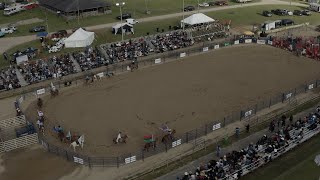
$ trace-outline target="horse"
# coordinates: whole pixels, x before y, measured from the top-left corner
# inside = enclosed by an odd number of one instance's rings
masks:
[[[63,131],[59,131],[61,132],[58,132],[58,136],[61,142],[65,142],[66,141],[66,137]]]
[[[54,97],[59,95],[59,90],[57,89],[51,89],[50,92],[51,93],[51,97]]]
[[[80,146],[82,150],[83,148],[83,143],[80,144],[78,141],[79,140],[75,141],[74,140],[71,144],[70,142],[70,147],[73,147],[74,152],[76,152],[76,147],[79,147]]]
[[[82,137],[81,135],[79,138],[73,141],[70,141],[73,143],[70,143],[70,147],[73,147],[75,153],[76,147],[80,146],[81,148],[82,149],[83,149],[84,141],[84,139],[81,140],[81,136]]]
[[[38,98],[37,103],[38,108],[41,109],[43,105],[43,100],[40,98]]]
[[[176,132],[175,128],[174,130],[173,128],[172,132],[165,135],[163,137],[161,140],[162,143],[167,144],[169,142],[173,142],[174,140],[174,135]]]
[[[117,138],[114,138],[113,141],[114,144],[121,143],[126,143],[126,139],[129,137],[125,134],[123,137],[122,135],[118,143],[117,140],[116,142]]]

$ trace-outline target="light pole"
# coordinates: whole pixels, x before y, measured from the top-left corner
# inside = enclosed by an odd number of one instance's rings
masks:
[[[183,20],[185,19],[184,10],[185,6],[184,8],[184,0],[181,1],[183,1],[182,5],[183,7]],[[185,28],[184,25],[185,27],[184,20],[183,22],[182,20],[183,28],[183,32]]]
[[[120,8],[120,16],[121,24],[121,28],[122,42],[124,39],[123,31],[122,16],[122,8],[125,4],[125,2],[119,2],[121,3],[116,3],[116,6]]]

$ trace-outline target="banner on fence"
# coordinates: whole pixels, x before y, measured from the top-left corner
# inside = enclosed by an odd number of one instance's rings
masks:
[[[224,45],[225,47],[231,45],[229,44],[231,43],[228,42],[224,43]]]
[[[252,43],[252,39],[245,39],[245,43]]]
[[[314,88],[314,84],[310,84],[308,87],[309,91],[310,90]]]
[[[212,128],[213,131],[221,128],[221,123],[219,123],[214,125],[213,126],[213,130]]]
[[[128,164],[136,161],[136,156],[130,156],[132,157],[125,158],[125,163]]]
[[[154,63],[157,64],[161,63],[161,58],[156,58],[158,59],[155,59]]]
[[[269,45],[273,45],[273,42],[269,40],[268,39],[268,43]]]
[[[244,117],[247,117],[252,115],[252,110],[248,110],[250,111],[246,111],[244,115]]]
[[[131,69],[128,65],[127,67],[127,71],[131,71]]]
[[[215,44],[214,49],[219,49],[220,48],[219,44],[217,45],[216,46]]]
[[[266,41],[264,40],[257,40],[257,44],[266,44]]]
[[[205,52],[209,50],[209,48],[207,47],[203,47],[203,52]]]
[[[77,163],[82,164],[83,166],[84,162],[83,159],[79,158],[74,156],[73,159],[74,157],[74,162]]]
[[[285,95],[285,98],[288,99],[292,97],[292,93],[289,93]]]
[[[43,88],[36,91],[37,96],[38,95],[44,94],[45,92],[45,88]]]
[[[187,56],[186,55],[185,51],[184,53],[180,53],[180,58]]]
[[[96,76],[102,78],[104,76],[103,72],[96,74]]]
[[[239,44],[239,40],[235,40],[237,41],[234,41],[234,45],[238,45]]]
[[[177,146],[181,145],[181,139],[178,140],[173,142],[172,141],[172,146],[173,148]]]

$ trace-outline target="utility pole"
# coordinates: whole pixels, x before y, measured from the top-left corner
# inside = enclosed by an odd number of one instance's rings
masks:
[[[121,28],[122,42],[124,39],[123,27],[123,23],[122,20],[123,22],[122,12],[122,8],[125,4],[125,2],[120,2],[122,3],[116,3],[116,7],[117,5],[120,9],[120,16],[121,24]]]
[[[183,1],[182,5],[183,3],[182,7],[183,5],[183,20],[185,19],[184,10],[185,6],[184,8],[184,0],[181,1]],[[182,20],[183,28],[183,32],[185,30],[185,26],[184,21],[183,22]]]
[[[79,4],[79,0],[77,0],[78,14],[78,25],[80,25],[80,18],[79,20],[80,16],[80,11]]]

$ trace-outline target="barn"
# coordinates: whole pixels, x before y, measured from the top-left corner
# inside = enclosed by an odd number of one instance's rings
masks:
[[[111,13],[111,4],[105,1],[99,0],[46,0],[39,0],[39,2],[40,6],[45,8],[50,11],[51,11],[58,14],[57,15],[61,16],[67,19],[73,19],[77,18],[78,15],[83,18],[83,17],[94,16]]]

